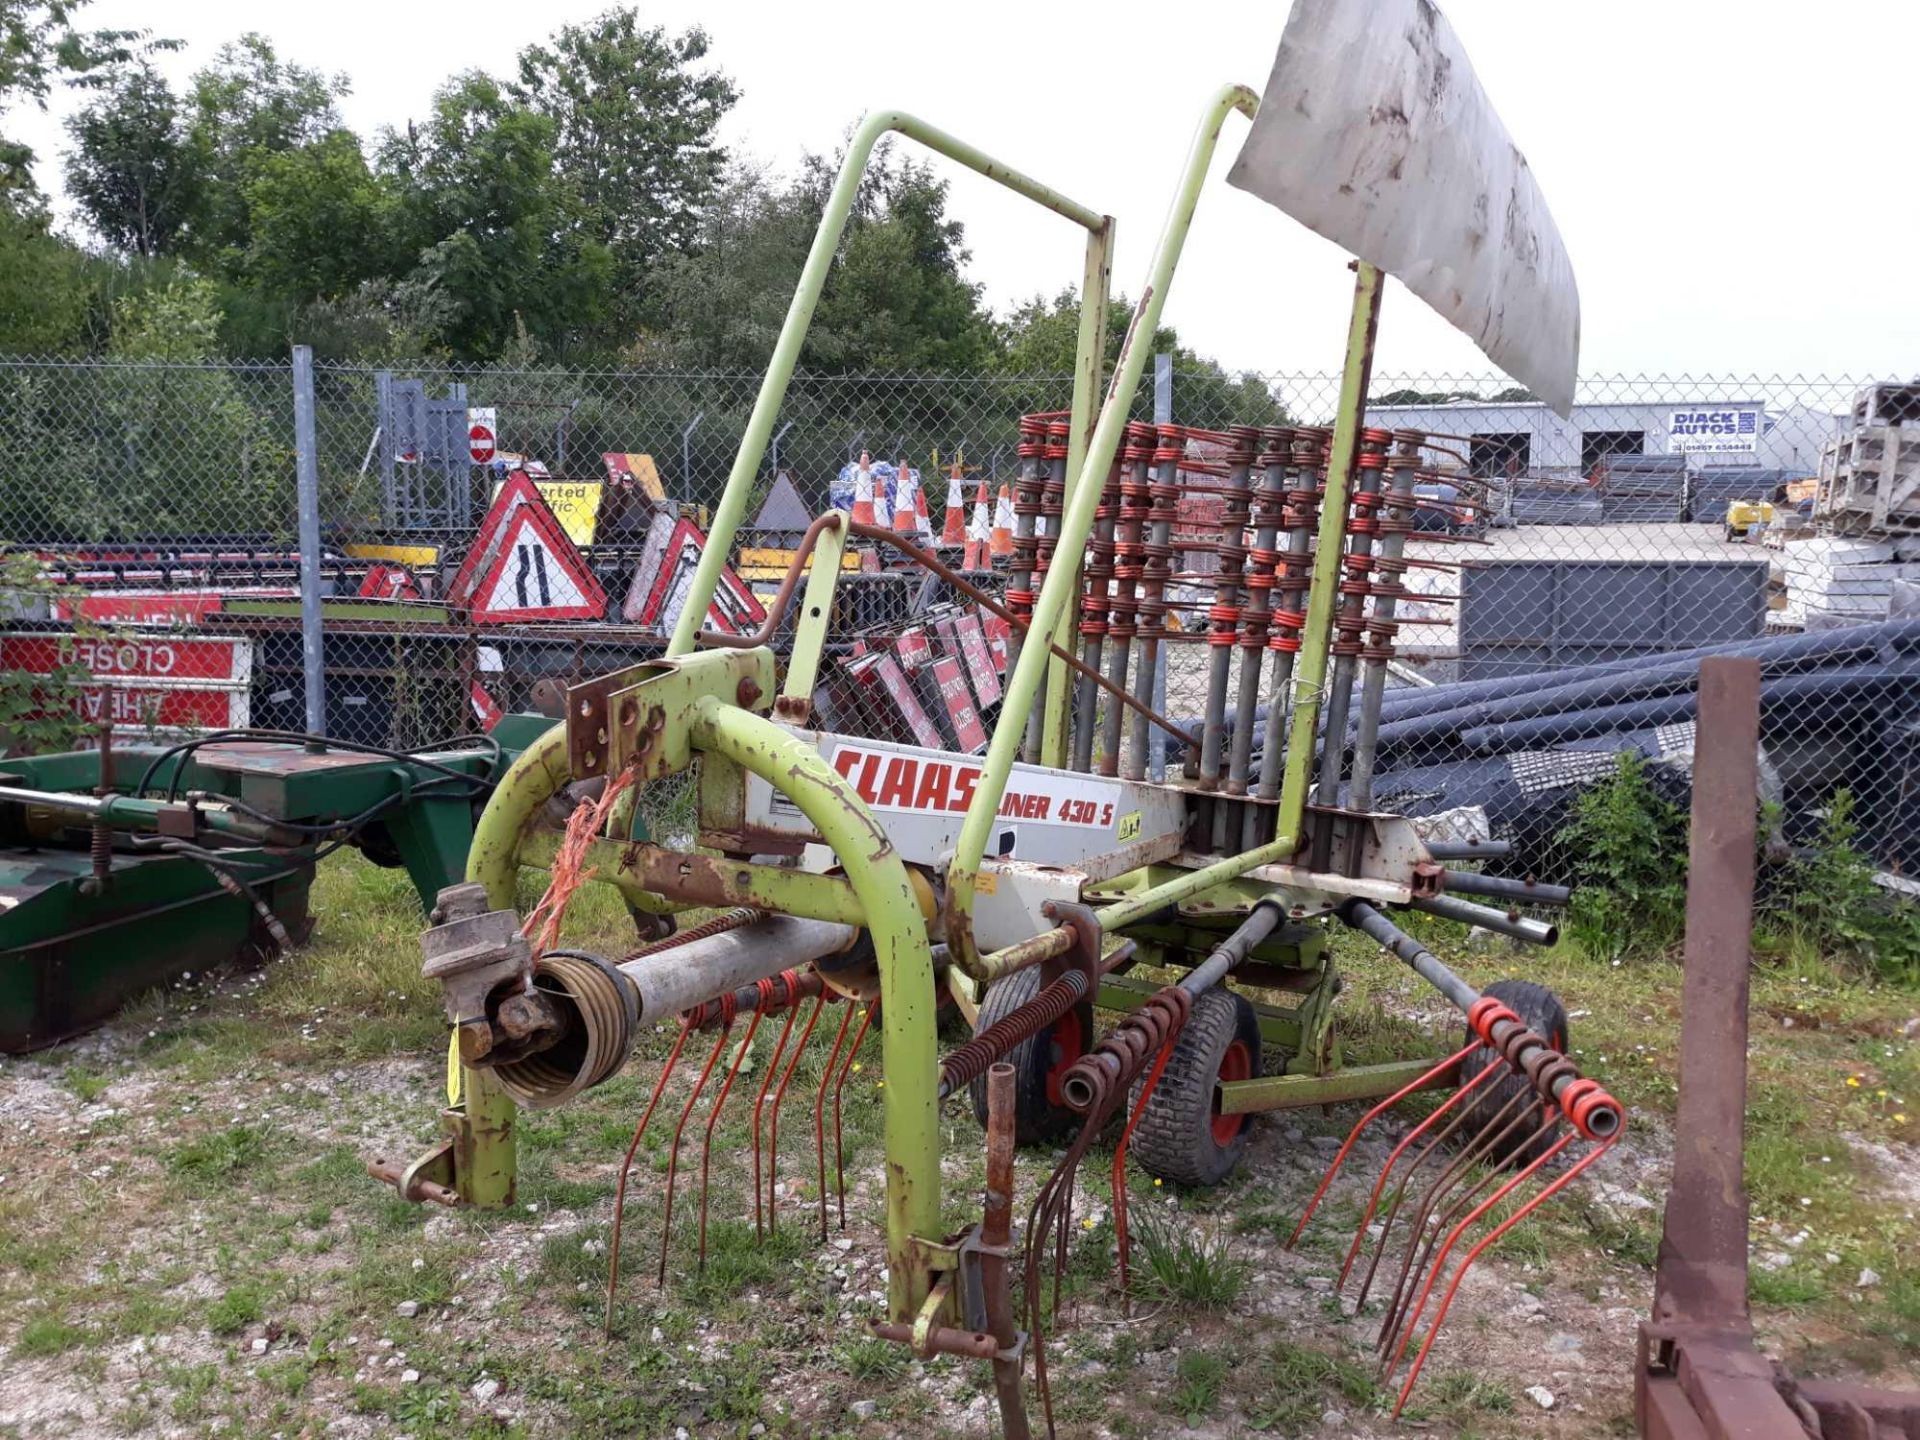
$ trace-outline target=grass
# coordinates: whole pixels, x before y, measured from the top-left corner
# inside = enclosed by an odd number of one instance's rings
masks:
[[[592,1434],[887,1434],[917,1423],[923,1391],[965,1406],[986,1378],[972,1363],[922,1360],[865,1332],[880,1279],[880,1062],[872,1040],[846,1095],[848,1174],[869,1184],[848,1202],[853,1254],[821,1247],[795,1207],[770,1241],[756,1242],[744,1172],[747,1133],[736,1098],[717,1129],[706,1264],[696,1257],[698,1120],[682,1155],[667,1287],[654,1286],[668,1127],[657,1120],[640,1152],[612,1340],[600,1335],[612,1179],[672,1035],[649,1031],[630,1070],[563,1109],[520,1116],[521,1209],[506,1215],[451,1213],[408,1205],[364,1176],[369,1153],[412,1154],[434,1139],[443,1030],[434,993],[418,978],[418,906],[404,877],[342,855],[318,877],[321,940],[246,986],[149,996],[119,1028],[124,1052],[74,1048],[31,1061],[68,1107],[113,1105],[113,1119],[53,1132],[45,1152],[0,1152],[0,1346],[102,1391],[101,1414],[120,1427],[315,1432],[340,1413],[414,1436]],[[1783,1250],[1791,1263],[1753,1272],[1753,1305],[1763,1336],[1808,1375],[1920,1366],[1920,1280],[1906,1263],[1920,1232],[1859,1141],[1912,1143],[1920,1061],[1902,1031],[1915,995],[1799,947],[1754,970],[1749,1163],[1757,1251]],[[1303,1322],[1256,1318],[1249,1298],[1270,1276],[1250,1252],[1277,1249],[1297,1218],[1301,1176],[1263,1162],[1204,1195],[1136,1191],[1133,1324],[1114,1324],[1111,1221],[1074,1225],[1060,1321],[1047,1338],[1064,1428],[1148,1436],[1182,1423],[1273,1434],[1312,1434],[1328,1409],[1377,1421],[1385,1406],[1330,1297],[1307,1297]],[[1680,969],[1671,955],[1600,965],[1573,950],[1461,953],[1457,933],[1435,928],[1431,943],[1478,983],[1519,972],[1555,987],[1573,1012],[1574,1058],[1628,1104],[1634,1135],[1657,1131],[1674,1107]],[[1517,1230],[1500,1252],[1507,1274],[1608,1307],[1642,1308],[1660,1232],[1660,1211],[1615,1207],[1585,1184]],[[1338,1012],[1353,1062],[1440,1051],[1458,1025],[1398,962],[1336,934],[1346,988]],[[1475,1353],[1466,1306],[1412,1402],[1421,1422],[1442,1435],[1520,1435],[1533,1415],[1515,1379],[1455,1368]],[[980,1135],[961,1100],[942,1109],[943,1221],[956,1230],[979,1218]],[[826,1046],[816,1045],[783,1118],[782,1181],[812,1197],[811,1085]],[[619,954],[633,930],[612,892],[587,887],[567,940]],[[1297,1260],[1329,1274],[1357,1214],[1343,1193],[1307,1233]],[[1261,1122],[1263,1152],[1293,1160],[1270,1127],[1343,1135],[1357,1111],[1345,1106]],[[128,1340],[175,1336],[172,1351],[146,1350],[133,1382],[88,1380]],[[1081,1169],[1085,1205],[1108,1204],[1104,1140]],[[498,1421],[470,1393],[483,1376],[502,1384],[517,1419]],[[1019,1211],[1052,1159],[1041,1151],[1021,1156]],[[1618,1419],[1600,1402],[1566,1434],[1596,1440]],[[366,1362],[403,1351],[420,1382]],[[881,1408],[863,1427],[846,1407],[871,1398]],[[683,1071],[664,1110],[675,1118],[690,1081]],[[764,1026],[745,1086],[772,1051]],[[105,1186],[70,1182],[110,1161]],[[1626,1375],[1608,1393],[1625,1409]],[[1863,1267],[1884,1278],[1856,1289]]]
[[[1228,1310],[1239,1297],[1250,1274],[1250,1265],[1226,1236],[1203,1233],[1168,1219],[1143,1218],[1134,1229],[1138,1260],[1136,1285],[1149,1293],[1197,1310]]]

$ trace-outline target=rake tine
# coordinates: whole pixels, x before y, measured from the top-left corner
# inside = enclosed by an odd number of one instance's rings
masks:
[[[770,982],[761,981],[761,1003],[752,1014],[746,1031],[735,1053],[707,1120],[702,1145],[701,1174],[701,1193],[698,1256],[698,1270],[703,1274],[706,1259],[710,1161],[711,1149],[715,1128],[765,1012],[763,1007],[772,992]]]
[[[1451,1109],[1459,1104],[1495,1070],[1490,1064],[1465,1085],[1460,1086],[1439,1106],[1408,1133],[1391,1152],[1377,1179],[1356,1229],[1335,1288],[1343,1289],[1368,1227],[1376,1212],[1389,1175],[1408,1146]],[[1395,1201],[1404,1191],[1406,1180],[1433,1151],[1434,1147],[1463,1120],[1468,1111],[1464,1106],[1436,1139],[1422,1150],[1403,1177]]]
[[[1357,1122],[1337,1153],[1287,1243],[1286,1248],[1291,1249],[1297,1244],[1312,1216],[1360,1135],[1376,1118],[1409,1095],[1423,1088],[1443,1073],[1464,1060],[1483,1043],[1476,1037],[1473,1041],[1373,1107]]]
[[[603,1332],[611,1334],[615,1294],[619,1275],[625,1197],[632,1165],[640,1143],[669,1078],[676,1066],[693,1025],[683,1017],[681,1027],[643,1113],[637,1125],[623,1161],[618,1180],[611,1238],[609,1248],[609,1272]]]
[[[1466,1270],[1472,1266],[1480,1255],[1529,1214],[1571,1182],[1608,1152],[1617,1142],[1617,1134],[1595,1147],[1498,1225],[1469,1252],[1458,1268],[1429,1327],[1426,1338],[1395,1404],[1393,1415],[1396,1420],[1416,1381]],[[1569,1143],[1574,1136],[1568,1135],[1560,1144]]]
[[[880,1004],[876,997],[868,1006],[835,1086],[834,1101],[834,1129],[836,1160],[836,1189],[838,1209],[838,1228],[845,1230],[844,1153],[842,1139],[842,1101],[845,1084]]]
[[[1485,1128],[1428,1190],[1411,1228],[1392,1296],[1384,1315],[1376,1343],[1377,1352],[1384,1354],[1398,1336],[1412,1297],[1412,1289],[1427,1273],[1435,1248],[1456,1219],[1499,1179],[1505,1166],[1489,1166],[1434,1219],[1442,1195],[1447,1195],[1473,1165],[1484,1158],[1513,1130],[1541,1112],[1541,1103],[1536,1099],[1496,1133]],[[1549,1133],[1554,1122],[1547,1117],[1521,1143],[1523,1148]]]
[[[1538,1106],[1539,1102],[1524,1091],[1517,1093],[1487,1122],[1441,1174],[1423,1197],[1408,1241],[1411,1247],[1426,1230],[1426,1223],[1440,1194],[1444,1193],[1459,1173],[1483,1151],[1483,1142],[1489,1150],[1507,1135],[1519,1120]],[[1403,1175],[1383,1220],[1379,1242],[1375,1245],[1356,1303],[1364,1304],[1415,1174],[1432,1155],[1441,1153],[1454,1130],[1465,1121],[1468,1112],[1462,1111]],[[1509,1113],[1521,1100],[1533,1099],[1518,1117],[1508,1120]],[[1488,1144],[1487,1137],[1505,1119],[1507,1124]],[[1401,1274],[1403,1284],[1406,1269],[1404,1265]]]
[[[774,1193],[777,1182],[778,1160],[778,1131],[781,1106],[800,1059],[827,999],[827,992],[822,990],[795,1045],[786,1069],[774,1094],[769,1126],[767,1197],[769,1234],[777,1229],[777,1210]]]
[[[1478,1205],[1462,1220],[1456,1223],[1430,1262],[1418,1300],[1408,1311],[1387,1372],[1397,1367],[1403,1358],[1408,1344],[1448,1258],[1462,1236],[1488,1212],[1560,1154],[1579,1137],[1570,1131]]]
[[[833,1079],[854,1013],[854,1005],[849,999],[843,1007],[843,1017],[836,1034],[833,1046],[822,1072],[816,1096],[815,1128],[820,1241],[824,1244],[828,1235],[825,1183],[825,1141],[824,1126],[825,1104],[830,1083]]]
[[[791,970],[786,970],[777,979],[784,988],[783,1004],[787,1007],[785,1019],[777,1042],[756,1094],[752,1130],[752,1158],[756,1241],[763,1238],[761,1163],[762,1107],[783,1055],[798,1012],[794,997],[798,976]]]
[[[732,1019],[729,1013],[681,1113],[670,1148],[663,1216],[663,1224],[657,1284],[664,1288],[668,1257],[678,1156],[685,1127],[726,1044],[732,1030]]]
[[[1125,1162],[1131,1136],[1140,1121],[1174,1049],[1174,1038],[1170,1039],[1163,1045],[1115,1150],[1110,1176],[1123,1317],[1130,1316],[1128,1196],[1125,1171]]]

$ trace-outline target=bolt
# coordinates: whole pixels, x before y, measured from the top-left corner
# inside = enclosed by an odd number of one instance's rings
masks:
[[[761,697],[763,693],[755,680],[749,676],[741,678],[736,689],[736,701],[741,708],[751,708]]]

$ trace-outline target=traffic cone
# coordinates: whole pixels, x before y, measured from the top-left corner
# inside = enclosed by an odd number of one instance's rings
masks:
[[[989,553],[992,503],[987,482],[983,477],[977,488],[971,521],[966,536],[962,565],[962,570],[983,570],[990,567]]]
[[[956,461],[950,471],[948,492],[940,542],[944,546],[958,546],[964,544],[967,538],[966,509],[962,486],[962,466]]]
[[[863,466],[855,473],[854,494],[851,518],[856,523],[871,525],[876,523],[874,496],[874,482],[871,470]]]
[[[910,536],[917,534],[918,526],[916,507],[917,487],[913,471],[903,464],[897,468],[891,527],[896,534]]]
[[[990,553],[995,557],[1011,555],[1013,548],[1013,510],[1009,487],[1004,484],[999,487],[990,542]]]
[[[892,483],[887,477],[881,476],[876,478],[872,487],[874,510],[874,518],[873,523],[883,528],[891,528],[893,509],[890,491]]]
[[[933,534],[924,485],[916,483],[914,497],[914,513],[916,533],[924,544],[932,544]]]

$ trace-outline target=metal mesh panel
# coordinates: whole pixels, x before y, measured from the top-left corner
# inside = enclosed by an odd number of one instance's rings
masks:
[[[1853,792],[1865,843],[1882,863],[1910,872],[1920,857],[1920,705],[1911,596],[1920,588],[1920,524],[1910,470],[1920,412],[1903,388],[1857,377],[1593,376],[1581,382],[1573,418],[1563,422],[1497,375],[1376,375],[1369,423],[1430,434],[1425,463],[1440,475],[1406,553],[1428,563],[1411,571],[1383,729],[1378,801],[1509,816],[1524,810],[1521,776],[1553,768],[1541,755],[1666,751],[1665,729],[1692,719],[1685,685],[1673,679],[1702,647],[1790,641],[1768,661],[1764,738],[1793,834],[1844,788]],[[492,709],[553,708],[565,684],[657,654],[661,628],[625,621],[653,507],[634,501],[651,487],[702,529],[733,465],[761,376],[537,367],[447,370],[321,364],[314,377],[330,732],[405,747],[482,725]],[[38,556],[68,597],[13,593],[9,629],[59,628],[84,592],[109,624],[185,623],[250,641],[253,661],[244,714],[254,723],[302,729],[292,372],[278,364],[136,364],[0,359],[0,543]],[[861,454],[918,470],[933,536],[941,532],[956,461],[964,504],[1014,479],[1020,415],[1067,405],[1069,376],[802,375],[788,388],[748,516],[785,475],[809,514],[846,497],[848,466]],[[458,445],[468,410],[491,410],[498,452],[535,461],[552,481],[605,482],[584,557],[606,599],[604,621],[485,625],[435,604],[472,544],[509,462],[475,466]],[[974,607],[883,554],[847,578],[823,676],[830,692],[861,653],[892,656]],[[1192,426],[1331,423],[1337,375],[1173,373],[1170,418]],[[1174,597],[1183,638],[1167,646],[1166,714],[1196,720],[1206,697],[1205,586]],[[746,583],[770,595],[795,533],[747,531],[731,556]],[[869,713],[845,686],[833,722],[863,733],[900,733],[898,715]],[[1196,522],[1172,569],[1204,572],[1211,536]],[[351,611],[361,596],[413,596],[404,612]],[[940,684],[907,676],[924,709],[939,703]],[[970,748],[939,714],[929,715],[944,747]],[[995,721],[978,688],[969,691],[983,727]]]

